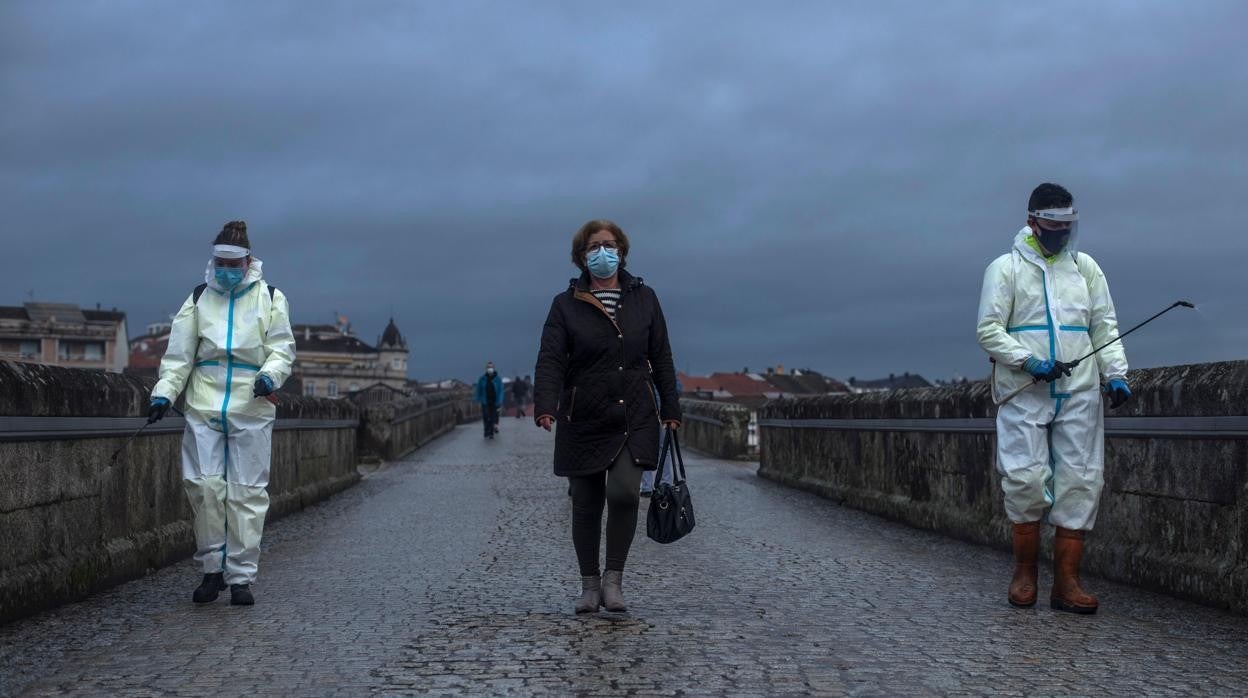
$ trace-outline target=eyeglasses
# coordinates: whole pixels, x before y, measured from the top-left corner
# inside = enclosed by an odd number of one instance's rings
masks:
[[[613,250],[618,250],[620,245],[615,241],[600,241],[598,242],[590,242],[587,246],[587,252],[591,252],[591,253],[603,248]]]

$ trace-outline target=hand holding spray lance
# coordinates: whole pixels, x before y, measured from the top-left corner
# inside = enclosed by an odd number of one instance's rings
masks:
[[[1093,356],[1102,350],[1175,308],[1180,307],[1195,309],[1195,305],[1189,301],[1179,300],[1142,322],[1122,333],[1117,337],[1076,360],[1072,362],[1057,362],[1066,369],[1072,369],[1076,367],[1082,362]],[[1009,402],[1041,379],[1037,378],[1032,383],[1022,386],[1008,395],[997,404],[1003,405]]]

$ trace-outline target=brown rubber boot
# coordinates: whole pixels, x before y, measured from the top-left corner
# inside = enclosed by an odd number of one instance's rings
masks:
[[[602,606],[601,593],[601,577],[597,575],[582,577],[582,593],[575,606],[575,612],[578,614],[595,612]]]
[[[627,611],[627,605],[622,593],[622,571],[606,570],[603,575],[602,594],[603,604],[606,610],[612,612],[622,612]]]
[[[1013,523],[1013,546],[1016,562],[1014,573],[1009,586],[1008,599],[1012,606],[1025,608],[1034,606],[1037,600],[1038,582],[1038,561],[1040,542],[1040,522]]]
[[[1051,595],[1051,609],[1082,614],[1095,614],[1099,603],[1095,597],[1083,591],[1079,582],[1079,570],[1083,552],[1085,532],[1057,527],[1054,542],[1054,580]]]

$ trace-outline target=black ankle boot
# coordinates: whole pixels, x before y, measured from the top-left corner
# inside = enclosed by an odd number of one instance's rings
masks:
[[[215,573],[211,574],[205,574],[200,585],[193,593],[193,601],[200,604],[214,602],[218,597],[219,593],[226,588],[223,577],[223,573]]]
[[[230,585],[231,597],[230,605],[254,605],[255,601],[248,584],[237,584]]]

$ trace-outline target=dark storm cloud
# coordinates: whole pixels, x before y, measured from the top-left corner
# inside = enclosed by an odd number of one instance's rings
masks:
[[[28,2],[0,8],[0,201],[6,210],[4,239],[20,251],[0,281],[0,303],[18,303],[26,296],[126,308],[134,330],[173,311],[202,275],[208,241],[225,219],[245,217],[269,278],[290,294],[296,321],[329,321],[334,310],[349,315],[365,339],[374,339],[391,311],[412,343],[414,376],[473,376],[489,357],[507,374],[530,373],[546,304],[574,272],[567,257],[569,236],[586,218],[613,217],[635,238],[630,267],[661,292],[680,367],[700,372],[785,363],[848,377],[912,370],[936,377],[985,374],[987,365],[972,336],[982,268],[1011,243],[1032,185],[1050,178],[1072,188],[1084,214],[1084,246],[1106,269],[1124,324],[1187,295],[1207,305],[1205,313],[1170,318],[1128,344],[1137,366],[1242,357],[1248,338],[1242,260],[1248,245],[1234,228],[1245,182],[1248,56],[1239,35],[1248,17],[1243,3],[1068,3],[1037,8],[988,3],[652,3],[611,11],[572,3],[217,3],[205,5]]]

